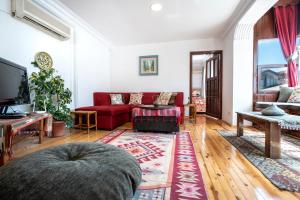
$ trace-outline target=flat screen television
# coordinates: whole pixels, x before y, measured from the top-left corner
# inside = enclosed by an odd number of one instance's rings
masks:
[[[8,106],[27,104],[30,104],[30,94],[28,85],[28,81],[27,72],[26,68],[11,62],[2,58],[0,58],[0,114],[6,114]]]

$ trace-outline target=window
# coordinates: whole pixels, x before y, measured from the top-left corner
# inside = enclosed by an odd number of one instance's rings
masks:
[[[287,63],[283,55],[280,44],[279,39],[275,38],[276,39],[268,39],[258,40],[258,64],[257,68],[258,80],[258,90],[262,92],[268,91],[279,90],[279,87],[283,85],[287,85],[288,81],[287,76]],[[300,36],[297,39],[297,46],[300,46]],[[299,71],[297,75],[300,75]]]

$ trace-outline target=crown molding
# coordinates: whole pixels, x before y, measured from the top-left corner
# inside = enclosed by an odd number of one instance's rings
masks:
[[[35,0],[35,2],[39,4],[57,16],[61,16],[62,15],[68,17],[74,24],[78,25],[82,28],[88,32],[102,43],[108,48],[111,50],[113,46],[111,42],[110,42],[99,32],[84,20],[76,14],[69,8],[63,4],[63,3],[58,0]],[[72,26],[73,28],[75,27],[73,26]]]
[[[248,40],[252,38],[253,36],[253,34],[254,24],[242,24],[238,23],[235,28],[234,36],[234,40]]]
[[[240,20],[245,14],[250,7],[257,1],[255,0],[241,0],[241,1],[233,13],[229,21],[230,21],[230,23],[227,27],[222,35],[222,38],[225,38],[230,32],[230,31],[236,27]]]

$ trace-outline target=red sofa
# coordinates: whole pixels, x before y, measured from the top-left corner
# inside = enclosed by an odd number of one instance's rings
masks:
[[[94,106],[82,107],[75,109],[78,110],[97,111],[97,128],[102,129],[106,129],[111,130],[131,120],[131,115],[132,109],[137,106],[128,104],[130,99],[130,93],[120,93],[112,92],[114,93],[102,92],[95,92],[93,95],[94,102]],[[160,92],[143,92],[142,104],[148,105],[152,104],[156,96],[160,94]],[[183,123],[184,119],[183,92],[178,92],[176,97],[175,104],[176,106],[180,107],[181,111],[180,123]],[[125,105],[111,105],[110,94],[122,94],[124,101]]]

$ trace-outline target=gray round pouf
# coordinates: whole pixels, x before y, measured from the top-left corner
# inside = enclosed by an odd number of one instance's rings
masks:
[[[128,199],[132,198],[135,191],[141,180],[141,168],[135,158],[125,151],[111,145],[95,143],[75,143],[58,146],[37,152],[11,162],[0,168],[0,199],[3,200],[99,200],[115,200]]]

